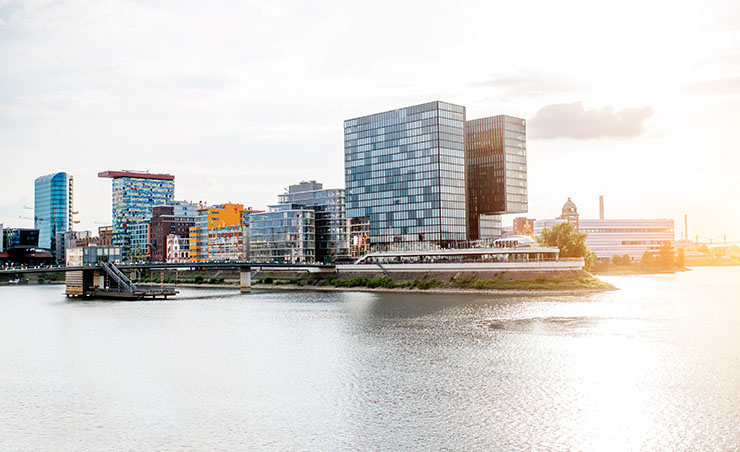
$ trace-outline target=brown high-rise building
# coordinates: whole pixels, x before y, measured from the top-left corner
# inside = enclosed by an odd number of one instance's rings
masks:
[[[467,233],[468,240],[476,240],[488,238],[485,233],[486,223],[490,223],[495,217],[502,214],[527,212],[526,124],[524,119],[504,115],[465,121],[465,155],[466,189]]]
[[[189,229],[195,225],[195,217],[187,214],[180,207],[176,213],[175,205],[164,205],[160,206],[156,206],[152,208],[152,215],[150,223],[151,251],[151,262],[162,262],[166,261],[167,254],[166,249],[168,235],[174,235],[183,238],[189,238]]]

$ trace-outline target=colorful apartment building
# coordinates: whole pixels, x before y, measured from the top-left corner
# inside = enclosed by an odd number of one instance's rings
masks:
[[[138,258],[142,251],[141,240],[144,236],[142,223],[150,220],[153,206],[165,204],[173,200],[174,192],[174,176],[167,174],[154,174],[146,172],[126,171],[106,171],[98,173],[98,177],[112,179],[112,241],[114,246],[121,247],[124,259],[129,259],[135,252]],[[134,244],[137,239],[139,243]]]
[[[195,225],[190,228],[189,236],[190,248],[190,262],[206,262],[212,260],[238,260],[237,258],[221,259],[226,256],[241,256],[243,219],[247,214],[261,212],[250,208],[246,208],[241,204],[226,203],[202,208],[196,210]],[[239,238],[238,242],[239,249],[233,248],[237,246],[233,239],[237,234]],[[215,247],[213,253],[209,251],[211,246]]]

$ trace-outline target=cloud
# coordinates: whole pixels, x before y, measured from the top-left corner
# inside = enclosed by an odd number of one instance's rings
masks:
[[[497,75],[489,80],[473,83],[473,86],[493,88],[498,89],[502,91],[500,97],[504,99],[529,98],[539,98],[554,94],[580,92],[585,86],[585,84],[576,79],[568,77],[541,73],[521,72],[522,73],[507,75]]]
[[[682,92],[693,95],[705,96],[724,95],[740,93],[740,76],[736,76],[730,77],[703,81],[690,84],[683,87]]]
[[[635,138],[644,132],[644,121],[652,116],[652,108],[648,106],[643,108],[626,108],[622,110],[616,110],[610,105],[597,110],[585,110],[581,101],[569,104],[554,104],[543,107],[528,123],[528,133],[530,137],[543,139],[562,138],[583,139],[606,138],[619,138],[624,139]]]

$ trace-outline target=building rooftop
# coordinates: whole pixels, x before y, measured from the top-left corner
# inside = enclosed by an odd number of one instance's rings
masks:
[[[112,179],[128,177],[131,178],[151,179],[160,180],[167,180],[171,181],[174,180],[174,176],[169,174],[158,174],[146,172],[132,171],[123,170],[119,171],[109,170],[109,171],[98,172],[98,177],[103,178],[112,178]]]

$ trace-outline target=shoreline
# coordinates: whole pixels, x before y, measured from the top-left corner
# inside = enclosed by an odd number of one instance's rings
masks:
[[[616,288],[581,288],[559,289],[477,289],[443,288],[417,289],[409,288],[389,288],[379,287],[375,288],[363,287],[353,287],[307,286],[292,285],[286,284],[280,285],[253,284],[251,290],[270,290],[332,292],[373,292],[396,293],[407,293],[466,294],[509,295],[572,295],[620,290]],[[166,287],[205,288],[239,289],[239,284],[202,284],[184,283],[176,285],[165,284]],[[142,286],[160,286],[160,283],[138,283]]]

